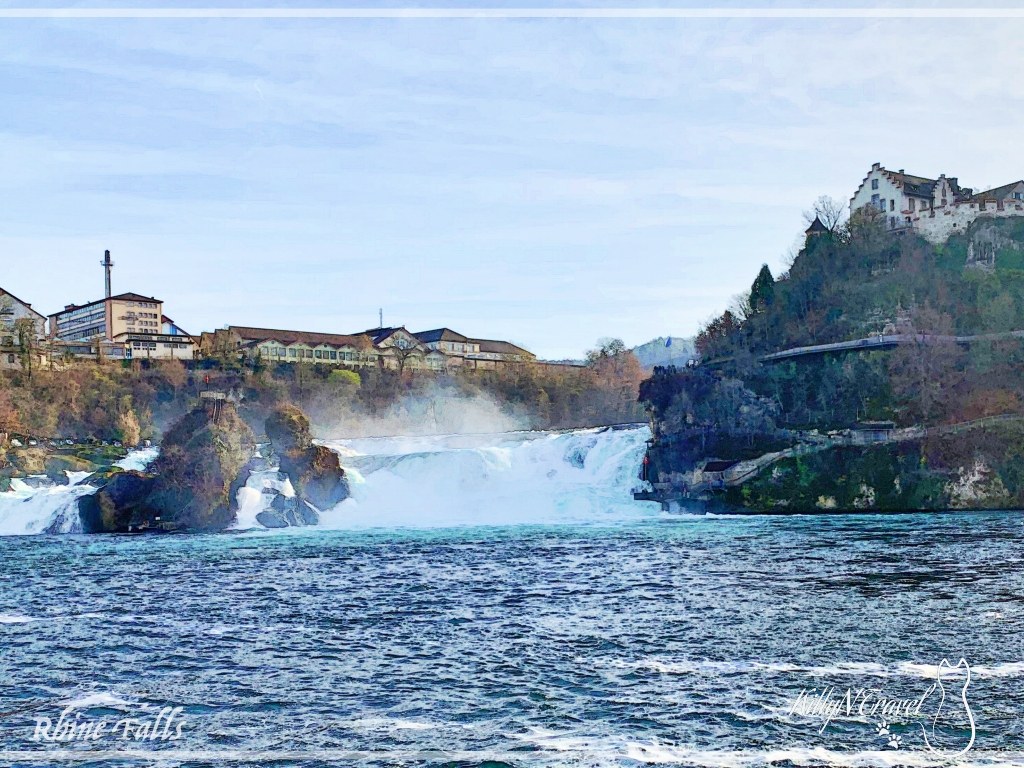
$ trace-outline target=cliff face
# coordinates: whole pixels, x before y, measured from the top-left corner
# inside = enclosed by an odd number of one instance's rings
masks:
[[[1016,418],[1024,419],[1024,234],[1024,218],[981,222],[939,247],[912,236],[895,237],[859,221],[836,233],[811,237],[787,274],[777,280],[763,267],[739,313],[728,312],[708,323],[695,340],[702,360],[693,368],[659,368],[640,388],[655,434],[647,465],[654,497],[704,501],[743,511],[894,510],[1021,507],[1024,495],[1018,475],[1024,471]],[[723,472],[704,472],[711,460],[722,461]],[[774,455],[779,457],[756,471],[741,472]]]
[[[198,531],[221,530],[233,523],[235,512],[232,490],[252,454],[255,441],[252,432],[239,417],[232,404],[225,402],[211,402],[193,410],[170,427],[163,440],[160,455],[147,474],[132,472],[116,474],[94,495],[82,497],[78,503],[85,532],[123,532],[142,529],[173,531]]]
[[[1024,462],[1020,447],[1024,438],[1024,419],[1020,422],[979,426],[960,433],[867,446],[845,446],[801,456],[782,459],[745,482],[718,491],[713,498],[733,508],[755,512],[774,513],[831,511],[898,512],[912,510],[986,509],[1024,509]]]

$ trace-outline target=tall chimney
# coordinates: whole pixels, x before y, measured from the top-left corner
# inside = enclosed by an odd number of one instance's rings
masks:
[[[101,263],[105,270],[105,297],[109,299],[112,295],[111,282],[111,271],[114,264],[111,259],[110,251],[106,249],[104,259]]]

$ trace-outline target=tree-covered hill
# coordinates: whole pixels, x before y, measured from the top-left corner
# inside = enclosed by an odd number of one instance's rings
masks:
[[[757,274],[748,293],[734,302],[734,306],[705,325],[695,340],[702,364],[691,368],[659,368],[641,387],[641,398],[650,412],[656,438],[651,451],[652,480],[677,481],[707,459],[740,460],[807,444],[814,434],[842,433],[868,422],[891,422],[892,428],[942,427],[996,415],[1024,414],[1024,340],[1011,332],[1024,330],[1024,218],[977,221],[939,247],[909,233],[895,235],[863,218],[809,238],[787,272],[775,278],[765,266]],[[849,350],[807,351],[777,362],[762,358],[778,351],[864,339]],[[951,465],[975,460],[947,448],[938,459]]]

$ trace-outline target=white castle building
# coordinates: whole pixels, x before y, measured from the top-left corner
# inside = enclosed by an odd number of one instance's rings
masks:
[[[862,209],[883,217],[889,229],[896,230],[912,229],[930,241],[940,243],[959,230],[965,229],[971,222],[980,217],[999,217],[1024,216],[1024,179],[981,192],[960,186],[958,179],[944,174],[935,179],[908,174],[902,169],[892,172],[875,162],[850,201],[851,215]]]

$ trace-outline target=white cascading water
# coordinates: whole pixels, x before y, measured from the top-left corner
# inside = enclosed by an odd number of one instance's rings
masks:
[[[80,533],[81,527],[78,512],[78,498],[96,492],[94,486],[78,484],[88,477],[88,473],[68,473],[70,485],[34,488],[22,480],[12,479],[10,492],[0,493],[0,535],[20,535],[46,533]],[[158,455],[155,447],[130,452],[126,458],[116,463],[120,468],[142,470]]]
[[[352,498],[321,514],[321,528],[349,529],[412,527],[423,528],[494,525],[607,523],[634,520],[658,511],[657,505],[632,501],[631,491],[638,483],[637,475],[649,431],[640,426],[616,429],[601,428],[559,432],[513,432],[496,434],[367,438],[323,442],[338,453],[351,483]],[[78,532],[77,498],[96,489],[77,485],[33,489],[15,480],[11,492],[0,494],[0,535]],[[255,517],[270,504],[275,492],[293,496],[291,484],[273,468],[253,474],[238,495],[239,511],[235,529],[261,528]],[[140,469],[155,456],[155,450],[134,452],[120,465]]]
[[[655,504],[633,502],[632,496],[649,431],[645,426],[620,429],[594,429],[565,432],[521,432],[496,435],[358,439],[324,443],[339,453],[350,479],[353,497],[322,515],[321,526],[335,528],[398,527],[435,527],[489,525],[600,523],[636,519],[659,509]]]

